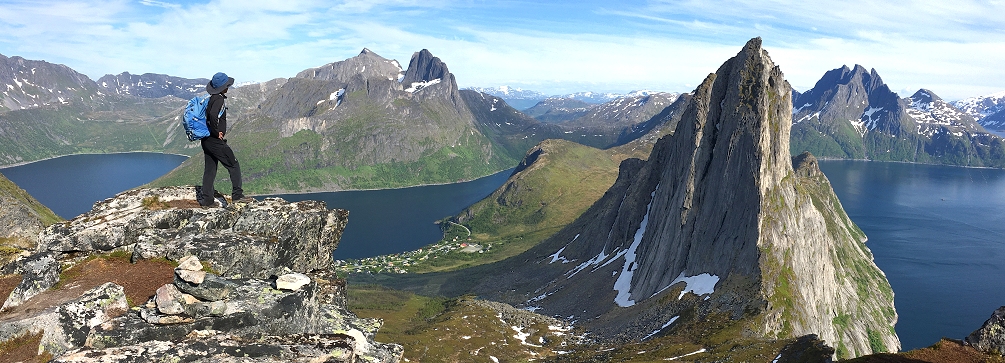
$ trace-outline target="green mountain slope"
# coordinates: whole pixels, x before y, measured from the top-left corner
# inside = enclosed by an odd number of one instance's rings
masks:
[[[32,249],[36,245],[39,233],[43,228],[63,220],[47,207],[41,204],[29,194],[0,173],[0,261],[6,261],[10,254],[16,252],[8,249],[12,247],[19,249]]]
[[[285,82],[277,81],[271,86],[245,91],[245,87],[234,89],[229,101],[233,123],[228,140],[241,162],[245,191],[254,194],[384,188],[469,180],[509,168],[517,162],[517,158],[498,148],[475,126],[472,115],[461,98],[453,76],[441,61],[424,50],[413,55],[409,68],[403,75],[406,80],[419,80],[406,84],[397,81],[401,71],[396,62],[364,50],[359,56],[303,72]],[[203,158],[198,154],[167,175],[153,182],[154,186],[196,184],[201,180]]]

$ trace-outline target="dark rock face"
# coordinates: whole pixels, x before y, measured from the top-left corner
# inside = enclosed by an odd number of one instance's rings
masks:
[[[197,95],[205,93],[205,88],[210,79],[203,78],[189,79],[161,74],[145,73],[141,75],[133,75],[126,71],[117,75],[108,74],[98,79],[97,84],[112,93],[122,95],[130,95],[145,98],[156,98],[172,96],[187,100]]]
[[[896,320],[892,291],[883,274],[873,262],[863,234],[848,218],[812,156],[804,155],[793,161],[788,150],[792,114],[789,84],[761,46],[760,39],[754,39],[696,88],[672,136],[660,139],[646,162],[626,160],[616,183],[589,210],[559,233],[522,255],[509,261],[508,272],[476,287],[474,291],[523,307],[534,307],[548,315],[568,317],[590,328],[600,337],[617,341],[633,341],[659,330],[673,330],[674,317],[700,319],[707,314],[725,314],[733,319],[749,319],[748,331],[767,337],[787,339],[814,333],[835,347],[840,358],[899,349],[899,341],[891,328]]]
[[[994,311],[991,317],[983,324],[981,328],[973,332],[965,338],[965,343],[987,353],[1001,355],[1005,355],[1005,305]]]
[[[425,83],[439,79],[443,80],[448,77],[452,77],[446,66],[438,57],[434,57],[427,49],[423,49],[413,54],[410,61],[401,83],[407,87],[416,83]]]

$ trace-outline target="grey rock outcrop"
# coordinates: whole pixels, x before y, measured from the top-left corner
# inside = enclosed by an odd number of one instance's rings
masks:
[[[31,332],[43,332],[40,349],[57,355],[68,350],[83,346],[92,328],[127,313],[128,307],[123,288],[113,283],[107,283],[84,292],[81,297],[63,304],[26,316],[0,319],[0,342]]]
[[[987,353],[1001,355],[1005,355],[1005,305],[994,311],[991,317],[983,324],[981,328],[973,332],[964,339],[965,343]]]
[[[839,359],[901,348],[892,327],[897,320],[891,287],[864,244],[866,237],[844,212],[827,180],[809,154],[793,159],[789,153],[789,134],[792,123],[791,88],[756,38],[707,78],[694,92],[672,137],[660,138],[647,161],[625,160],[615,185],[582,216],[545,242],[502,265],[510,269],[473,288],[479,294],[552,315],[579,321],[605,340],[632,341],[654,333],[665,334],[684,323],[676,319],[699,319],[714,313],[745,322],[749,334],[780,339],[815,334],[836,348]]]
[[[332,263],[331,254],[336,247],[347,222],[348,212],[343,210],[328,210],[323,202],[309,201],[289,203],[275,197],[249,203],[235,203],[227,208],[174,208],[170,206],[193,200],[194,192],[191,187],[167,187],[128,191],[96,204],[92,210],[70,221],[52,225],[41,235],[38,250],[65,253],[74,252],[109,251],[121,248],[132,249],[135,258],[145,259],[163,257],[176,261],[192,253],[222,276],[266,278],[274,274],[284,274],[291,271],[306,272],[329,268]]]
[[[159,289],[157,297],[135,311],[104,323],[92,329],[80,351],[69,352],[56,361],[86,362],[88,357],[102,356],[105,362],[125,362],[164,359],[184,350],[193,359],[212,361],[241,358],[247,353],[266,362],[270,359],[345,362],[397,362],[402,356],[401,346],[376,342],[372,339],[381,324],[380,320],[359,318],[334,301],[328,301],[318,292],[326,289],[318,285],[339,284],[336,280],[317,278],[297,291],[278,290],[273,282],[254,279],[229,280],[209,275],[206,281],[230,287],[225,293],[209,297],[200,294],[196,299],[186,298],[180,291],[191,291],[191,284],[178,280],[161,288],[166,292],[164,302]],[[217,343],[199,346],[200,341]]]
[[[17,267],[10,272],[21,275],[22,279],[18,286],[14,289],[4,302],[0,310],[20,305],[29,299],[51,288],[58,282],[60,277],[61,267],[56,254],[51,252],[40,252],[17,261],[12,265]]]
[[[64,362],[141,362],[183,358],[187,361],[217,362],[224,361],[257,362],[275,361],[332,362],[398,362],[403,354],[401,346],[373,341],[381,320],[359,318],[346,309],[345,282],[330,273],[332,253],[347,222],[348,211],[327,209],[323,202],[310,201],[290,203],[277,198],[231,204],[226,208],[198,208],[192,187],[169,187],[128,191],[96,204],[91,212],[52,226],[42,233],[37,253],[12,264],[24,279],[4,306],[17,306],[57,283],[62,263],[73,264],[94,253],[131,252],[133,260],[163,257],[178,262],[172,283],[161,286],[146,304],[129,309],[121,286],[109,283],[85,293],[78,299],[35,313],[30,308],[0,316],[0,340],[43,330],[42,348]]]

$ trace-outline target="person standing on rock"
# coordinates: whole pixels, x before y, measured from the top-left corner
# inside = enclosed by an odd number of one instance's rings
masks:
[[[226,94],[229,88],[234,82],[234,78],[228,77],[224,72],[217,72],[206,86],[206,91],[211,95],[206,108],[206,121],[211,136],[201,139],[201,144],[205,157],[205,164],[201,192],[198,199],[201,206],[212,206],[216,204],[214,198],[214,183],[217,172],[218,163],[223,165],[228,171],[232,185],[232,200],[247,202],[251,199],[244,196],[242,184],[240,165],[232,150],[228,145],[225,137],[227,130],[227,108],[225,104]]]

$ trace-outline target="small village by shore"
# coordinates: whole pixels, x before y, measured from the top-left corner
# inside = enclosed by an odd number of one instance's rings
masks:
[[[393,254],[357,259],[335,260],[334,265],[334,271],[338,274],[363,273],[396,273],[401,274],[413,272],[416,265],[453,253],[484,253],[490,250],[492,244],[484,245],[472,243],[470,237],[455,236],[451,238],[444,238],[438,242],[416,250]]]

